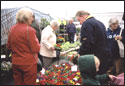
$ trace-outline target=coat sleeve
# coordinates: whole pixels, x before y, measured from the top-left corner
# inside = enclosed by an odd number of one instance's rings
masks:
[[[94,37],[95,32],[93,31],[93,27],[90,25],[86,24],[85,26],[81,28],[81,40],[80,38],[81,43],[80,50],[77,52],[81,55],[87,54],[91,54],[92,52],[93,47],[95,42],[95,35]]]
[[[67,34],[69,31],[69,25],[65,26],[67,27]]]
[[[97,79],[101,84],[102,85],[108,84],[108,81],[110,81],[110,79],[108,75],[106,74],[102,74],[104,75],[97,75],[96,77]]]
[[[38,53],[40,50],[40,45],[38,40],[36,36],[36,31],[33,29],[29,29],[29,40],[31,51],[34,53]]]
[[[46,33],[45,31],[43,34],[42,32],[42,38],[41,42],[49,49],[52,47],[53,47],[48,41],[49,37],[50,39],[51,33],[49,32]]]
[[[74,24],[74,33],[76,33],[76,26]]]
[[[122,33],[121,37],[122,35],[122,40],[121,40],[123,43],[124,45],[124,29],[123,29]]]
[[[10,39],[11,41],[10,36],[10,32],[9,32],[7,44],[7,47],[10,51],[11,49],[11,42]]]

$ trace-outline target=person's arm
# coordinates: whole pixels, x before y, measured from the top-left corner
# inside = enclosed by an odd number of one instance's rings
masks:
[[[115,78],[117,77],[113,75],[104,74],[102,75],[96,75],[96,78],[100,81],[101,85],[109,84],[108,83],[108,81],[111,81]]]
[[[121,40],[123,43],[124,45],[124,28],[120,37],[119,35],[114,38],[117,40]]]
[[[53,44],[52,46],[48,41],[49,37],[50,39],[51,33],[49,32],[46,32],[42,33],[42,38],[41,42],[49,49],[50,49],[54,50],[51,48],[53,48]]]
[[[9,32],[7,44],[6,47],[7,45],[8,50],[11,50],[11,43],[10,39],[11,41],[10,34],[12,32]]]
[[[67,34],[69,31],[69,25],[65,26],[67,27]]]
[[[33,29],[29,29],[29,35],[28,33],[29,36],[29,40],[28,38],[30,45],[31,51],[34,53],[38,53],[40,50],[40,45],[38,40],[36,36],[36,31]]]
[[[102,74],[104,75],[97,75],[96,77],[99,81],[101,84],[102,85],[108,84],[108,80],[109,82],[111,80],[109,76],[106,74]]]
[[[124,29],[123,29],[122,33],[121,37],[122,35],[122,39],[121,40],[123,43],[124,45]]]
[[[93,27],[90,25],[86,25],[86,26],[81,28],[81,40],[80,38],[81,44],[80,49],[78,53],[81,55],[87,54],[91,54],[92,52],[93,46],[94,48],[95,40],[94,36],[95,32],[93,31]]]
[[[76,28],[74,24],[74,33],[76,33]]]

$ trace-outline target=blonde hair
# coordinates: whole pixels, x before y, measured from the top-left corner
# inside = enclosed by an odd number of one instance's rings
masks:
[[[90,15],[90,13],[86,11],[82,10],[81,10],[76,13],[76,17],[79,16],[86,15]]]
[[[100,65],[100,61],[95,55],[94,58],[96,68],[97,72],[99,69],[97,69],[97,65],[98,67]]]
[[[27,8],[21,8],[16,14],[16,22],[26,23],[29,19],[32,15],[33,17],[33,13],[31,9]]]
[[[118,23],[118,22],[117,18],[110,18],[109,22],[109,26],[114,23]]]

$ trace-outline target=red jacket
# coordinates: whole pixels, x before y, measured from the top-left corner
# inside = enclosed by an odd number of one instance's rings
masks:
[[[38,59],[38,56],[37,55],[40,50],[40,45],[36,36],[36,31],[31,27],[25,24],[21,23],[17,23],[17,24],[11,27],[9,36],[8,37],[8,41],[7,45],[8,49],[12,50],[12,64],[21,65],[28,65],[37,63]],[[27,31],[27,27],[28,27],[29,33],[29,39],[28,41],[27,35],[28,35]],[[33,57],[35,56],[35,58]],[[34,56],[33,55],[34,53]]]

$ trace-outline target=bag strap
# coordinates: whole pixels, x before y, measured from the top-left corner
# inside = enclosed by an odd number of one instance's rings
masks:
[[[119,34],[120,37],[122,33],[122,27]]]
[[[30,27],[27,27],[27,35],[28,43],[30,50],[32,54],[35,59],[36,60],[35,56],[32,51],[30,46],[29,37],[29,29],[28,28]]]

